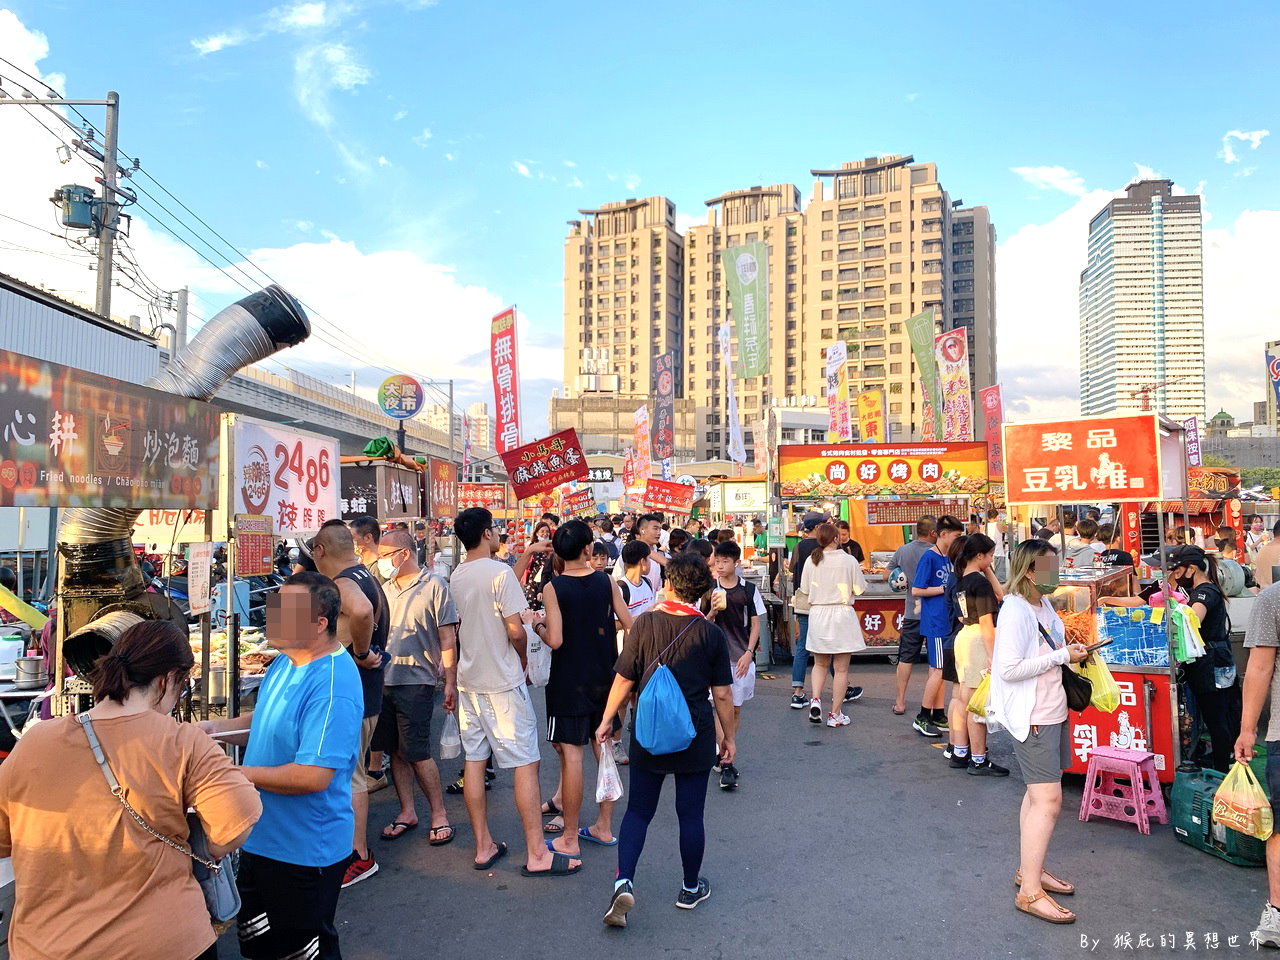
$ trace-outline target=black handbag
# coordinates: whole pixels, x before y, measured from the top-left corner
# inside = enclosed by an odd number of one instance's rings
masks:
[[[1092,684],[1090,680],[1076,672],[1066,663],[1061,665],[1063,684],[1069,709],[1077,711],[1082,711],[1090,706],[1092,694]],[[1051,634],[1042,624],[1038,624],[1041,635],[1052,649],[1061,649],[1054,642]]]

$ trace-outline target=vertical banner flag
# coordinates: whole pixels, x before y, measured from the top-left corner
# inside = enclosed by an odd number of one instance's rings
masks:
[[[765,375],[768,367],[768,248],[764,242],[757,241],[726,249],[722,254],[722,261],[738,344],[738,359],[734,374],[737,378],[743,379]]]
[[[829,440],[846,441],[851,439],[851,421],[847,367],[848,349],[845,340],[837,340],[826,347],[826,387],[829,417]]]
[[[753,429],[754,436],[755,468],[759,473],[768,474],[771,466],[771,459],[770,408],[766,408],[765,416],[754,424]]]
[[[637,408],[634,414],[634,469],[638,482],[645,481],[650,477],[652,468],[650,426],[648,405],[644,404]]]
[[[519,402],[519,379],[516,334],[516,317],[514,308],[509,308],[491,319],[491,360],[495,399],[494,438],[495,450],[499,453],[509,452],[520,445]]]
[[[934,349],[937,367],[938,391],[942,400],[942,441],[947,442],[965,442],[973,440],[973,416],[966,329],[961,327],[936,336]]]
[[[636,485],[635,461],[633,448],[629,446],[626,449],[622,471],[622,479],[624,496],[630,492]]]
[[[746,461],[745,448],[741,426],[739,419],[734,377],[731,371],[730,325],[726,322],[719,327],[720,358],[722,367],[725,371],[727,408],[726,412],[727,452],[730,459],[742,465]],[[742,350],[740,339],[740,360]]]
[[[1276,402],[1277,409],[1280,409],[1280,358],[1273,357],[1269,350],[1265,355],[1269,379],[1272,387]]]
[[[1198,466],[1202,465],[1202,460],[1198,420],[1195,416],[1182,422],[1185,433],[1185,443],[1189,465]]]
[[[1004,481],[1004,462],[1002,432],[1003,416],[1002,391],[998,384],[984,388],[978,392],[980,409],[984,419],[985,437],[988,448],[988,471],[990,479],[994,482]]]
[[[465,473],[471,462],[471,424],[468,416],[464,414],[463,419],[463,453],[462,466]]]
[[[906,325],[922,389],[923,403],[923,439],[928,440],[938,440],[941,432],[941,409],[937,381],[937,366],[934,353],[935,331],[935,319],[932,310],[908,318]]]
[[[887,443],[884,397],[883,389],[860,392],[857,398],[857,404],[861,443]]]
[[[675,351],[670,351],[654,359],[653,370],[656,397],[652,441],[652,455],[654,460],[665,461],[674,456],[674,407],[675,379],[674,375]]]
[[[672,480],[673,474],[673,463],[672,458],[668,457],[661,460],[661,467],[662,479],[668,481]]]

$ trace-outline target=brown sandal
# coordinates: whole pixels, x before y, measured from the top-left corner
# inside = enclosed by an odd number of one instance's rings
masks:
[[[1072,924],[1077,920],[1076,915],[1062,907],[1045,891],[1041,891],[1030,896],[1019,894],[1015,896],[1015,905],[1018,910],[1050,923],[1057,924]],[[1032,909],[1032,905],[1043,899],[1061,915],[1056,917],[1047,915],[1036,909]]]
[[[1042,886],[1047,892],[1060,895],[1073,895],[1076,891],[1075,886],[1069,882],[1059,879],[1045,869],[1042,873]],[[1015,886],[1021,888],[1023,881],[1022,871],[1020,869],[1015,873],[1014,882]]]

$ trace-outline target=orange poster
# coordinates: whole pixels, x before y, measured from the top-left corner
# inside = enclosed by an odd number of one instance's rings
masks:
[[[860,438],[863,443],[883,443],[887,440],[883,389],[860,392],[857,397],[857,407],[860,430]]]
[[[984,442],[941,444],[858,444],[848,445],[792,444],[779,446],[779,475],[782,497],[792,499],[834,497],[909,496],[982,493],[988,489],[987,448]]]
[[[1004,424],[1003,430],[1007,503],[1015,504],[1114,502],[1160,499],[1161,490],[1160,455],[1156,414],[1152,413],[1124,416],[1090,417],[1067,421]]]

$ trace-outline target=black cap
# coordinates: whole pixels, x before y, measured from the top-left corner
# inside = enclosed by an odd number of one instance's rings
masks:
[[[1207,558],[1203,549],[1194,545],[1182,545],[1174,548],[1167,553],[1166,563],[1170,570],[1185,566],[1194,566],[1204,571],[1208,570]]]
[[[426,530],[426,525],[424,521],[415,522],[414,527],[415,530]]]

